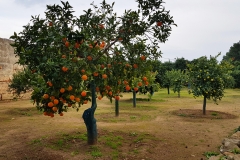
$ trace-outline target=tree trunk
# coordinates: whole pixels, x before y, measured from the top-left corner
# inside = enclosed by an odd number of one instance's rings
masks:
[[[180,98],[180,92],[178,92],[178,98]]]
[[[167,86],[168,94],[170,94],[170,92],[169,85]]]
[[[119,100],[115,100],[115,116],[118,117],[119,115]]]
[[[133,107],[136,107],[136,92],[137,91],[133,90]]]
[[[94,114],[97,107],[96,98],[95,87],[96,89],[95,85],[95,81],[93,79],[90,84],[92,94],[91,98],[92,96],[92,104],[91,108],[86,109],[83,114],[82,117],[84,120],[87,130],[88,144],[91,145],[97,144],[97,130],[96,119],[94,118]]]
[[[203,105],[203,115],[206,115],[206,96],[204,96]]]

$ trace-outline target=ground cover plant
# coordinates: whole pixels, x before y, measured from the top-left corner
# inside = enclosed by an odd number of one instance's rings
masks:
[[[0,159],[83,159],[87,160],[100,159],[104,160],[107,159],[145,159],[152,160],[165,159],[169,160],[176,159],[180,160],[207,159],[205,155],[210,156],[210,153],[219,154],[219,147],[223,139],[233,133],[235,128],[238,128],[240,119],[239,118],[240,111],[238,107],[240,99],[240,89],[227,89],[224,98],[219,105],[215,105],[213,101],[208,101],[208,109],[205,116],[202,113],[201,97],[193,99],[185,87],[181,92],[181,96],[179,99],[177,93],[168,94],[166,89],[161,89],[153,95],[151,101],[147,100],[147,95],[137,95],[138,101],[136,108],[132,108],[132,93],[125,93],[121,100],[120,112],[119,117],[115,117],[114,113],[115,111],[114,104],[109,102],[107,98],[98,101],[100,107],[98,107],[95,115],[98,122],[98,144],[93,146],[87,145],[87,137],[85,125],[78,125],[84,121],[81,117],[81,112],[75,112],[75,108],[69,108],[68,113],[62,117],[58,116],[51,118],[43,116],[41,112],[37,111],[29,99],[21,100],[17,100],[0,101],[0,127],[1,131],[0,144]],[[86,104],[79,109],[82,111],[89,107],[91,104]]]

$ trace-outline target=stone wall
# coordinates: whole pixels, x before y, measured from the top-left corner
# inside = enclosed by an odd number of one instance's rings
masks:
[[[14,50],[12,46],[10,45],[12,42],[11,40],[5,39],[0,38],[0,100],[3,99],[9,99],[13,97],[11,93],[8,92],[8,88],[9,80],[11,80],[13,74],[22,69],[22,67],[17,64],[16,63],[18,59],[16,58],[14,54]]]

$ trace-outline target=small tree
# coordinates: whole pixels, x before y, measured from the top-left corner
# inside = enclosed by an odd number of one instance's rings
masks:
[[[189,79],[191,86],[191,90],[190,88],[189,93],[192,93],[194,97],[204,96],[203,97],[203,113],[205,116],[206,112],[206,101],[207,99],[211,99],[217,104],[217,100],[221,100],[224,95],[224,90],[226,87],[227,79],[231,78],[230,77],[230,71],[232,67],[232,65],[226,62],[221,63],[219,64],[217,60],[217,57],[221,54],[219,53],[216,57],[210,56],[210,60],[205,56],[194,60],[188,65],[189,69]]]
[[[180,97],[180,93],[182,89],[182,87],[186,84],[187,80],[187,74],[186,76],[185,71],[177,70],[170,70],[172,71],[167,71],[166,74],[166,79],[168,79],[171,86],[173,86],[173,90],[175,94],[176,91],[178,94],[179,99]]]

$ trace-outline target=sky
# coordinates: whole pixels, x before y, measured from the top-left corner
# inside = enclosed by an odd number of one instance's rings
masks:
[[[217,58],[220,62],[223,56],[227,53],[232,45],[240,41],[240,0],[165,0],[165,8],[170,11],[170,13],[178,27],[173,26],[171,35],[166,42],[160,44],[162,53],[161,61],[170,61],[174,62],[177,58],[184,58],[191,61],[202,56],[215,56],[221,51],[221,56]],[[40,17],[44,17],[44,12],[46,9],[46,5],[60,4],[60,0],[0,0],[0,38],[9,38],[14,32],[18,33],[23,30],[23,26],[29,23],[32,15],[40,15]],[[125,9],[137,9],[137,4],[134,0],[106,0],[107,3],[111,3],[115,1],[115,5],[114,10],[119,16],[123,13]],[[85,10],[91,7],[90,4],[93,0],[68,0],[74,11],[76,11],[74,15],[78,16],[82,14],[84,9]],[[94,5],[99,5],[103,0],[94,0]]]

